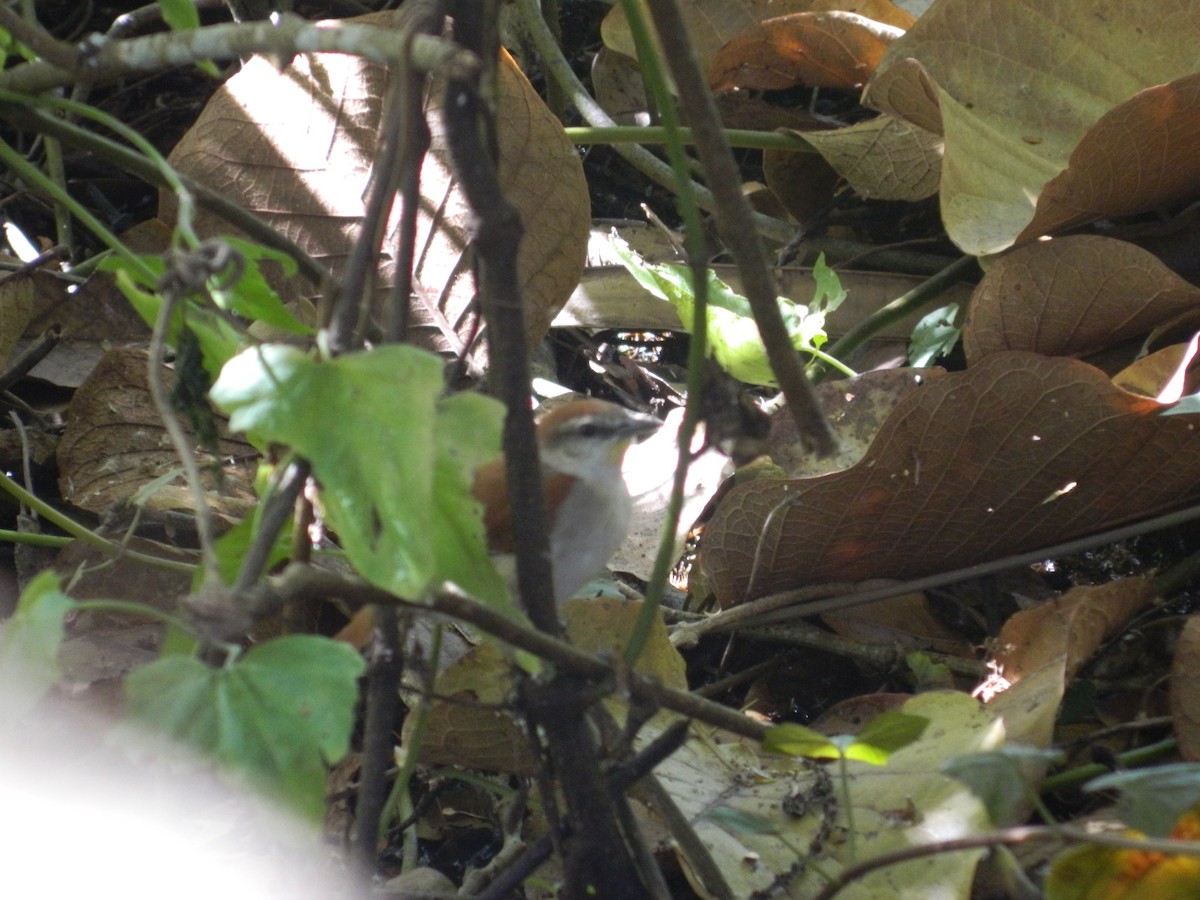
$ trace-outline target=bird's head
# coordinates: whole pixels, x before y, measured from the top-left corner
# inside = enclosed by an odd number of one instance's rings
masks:
[[[588,399],[566,404],[548,413],[538,423],[539,450],[543,464],[559,472],[588,480],[608,477],[620,467],[626,449],[630,444],[655,432],[662,423],[652,416],[627,410],[615,404],[600,400]]]

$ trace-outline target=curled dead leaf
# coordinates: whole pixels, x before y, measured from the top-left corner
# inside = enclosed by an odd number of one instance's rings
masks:
[[[1156,595],[1152,582],[1147,578],[1131,577],[1099,585],[1076,587],[1060,598],[1014,614],[1005,624],[996,640],[998,661],[1007,680],[1015,684],[1029,673],[1040,669],[1063,657],[1064,661],[1064,680],[1068,682],[1108,639],[1117,634],[1133,616],[1152,602]]]

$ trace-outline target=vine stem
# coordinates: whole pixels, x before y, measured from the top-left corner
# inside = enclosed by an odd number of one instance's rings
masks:
[[[0,471],[0,489],[27,506],[47,521],[66,532],[73,537],[111,557],[123,557],[163,569],[190,574],[196,570],[195,564],[166,559],[128,549],[106,539],[84,527],[26,490],[11,478]]]

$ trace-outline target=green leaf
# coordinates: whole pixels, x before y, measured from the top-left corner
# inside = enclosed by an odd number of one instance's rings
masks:
[[[884,765],[892,753],[917,741],[929,723],[927,718],[897,712],[888,712],[876,717],[857,735],[841,735],[830,738],[814,730],[792,723],[770,727],[764,740],[764,750],[815,759],[835,759],[841,757],[875,765]]]
[[[166,341],[173,347],[178,347],[181,330],[185,327],[194,334],[200,346],[205,370],[215,378],[225,363],[246,346],[247,340],[226,318],[189,300],[176,304],[167,331]],[[162,308],[162,298],[145,288],[144,282],[126,262],[114,256],[101,263],[100,269],[114,272],[117,286],[142,318],[153,328]],[[147,255],[141,258],[157,272],[162,272],[162,259]]]
[[[214,547],[217,559],[218,573],[224,584],[231,585],[235,582],[243,561],[258,532],[261,505],[255,507],[254,514],[242,520],[222,534],[217,540]],[[291,538],[290,529],[286,527],[281,529],[270,551],[267,561],[267,570],[271,569],[288,558],[291,552]],[[199,588],[206,574],[198,568],[193,585],[194,590]]]
[[[920,367],[931,365],[935,360],[948,354],[959,340],[962,328],[958,324],[959,304],[955,302],[942,307],[927,314],[915,325],[911,337],[908,354],[909,366]]]
[[[1115,809],[1115,815],[1126,824],[1151,836],[1160,837],[1169,835],[1182,814],[1200,804],[1200,763],[1177,763],[1141,770],[1110,773],[1091,780],[1083,787],[1088,792],[1116,790],[1122,792]]]
[[[218,305],[247,318],[266,323],[295,334],[309,335],[314,333],[314,329],[298,320],[284,305],[277,293],[267,282],[258,263],[261,259],[268,259],[282,265],[285,277],[293,277],[298,269],[296,261],[284,253],[248,241],[232,237],[222,237],[223,241],[238,251],[243,258],[244,266],[241,276],[234,285],[213,291],[213,296]]]
[[[178,31],[196,28],[200,25],[199,13],[194,3],[189,0],[158,0],[163,20],[171,29]]]
[[[707,273],[708,299],[707,333],[709,345],[719,365],[740,381],[755,384],[774,385],[775,381],[748,301],[734,291],[709,269]],[[797,350],[810,351],[820,348],[827,338],[824,328],[825,314],[841,303],[846,295],[835,273],[826,266],[822,257],[813,271],[817,279],[816,299],[811,307],[802,306],[783,298],[776,298],[791,342]],[[648,264],[614,234],[612,241],[615,252],[636,280],[649,292],[673,304],[686,327],[691,328],[694,320],[694,290],[691,270],[685,266],[665,264],[657,265]]]
[[[498,453],[502,406],[487,398],[462,396],[442,400],[442,362],[435,354],[394,344],[321,362],[288,345],[266,345],[244,351],[228,363],[209,395],[231,418],[231,426],[260,441],[287,444],[308,460],[322,486],[321,508],[357,570],[372,583],[403,597],[419,599],[432,584],[450,580],[478,594],[480,600],[499,600],[503,585],[489,569],[484,531],[470,488],[474,467]]]
[[[15,42],[10,32],[6,29],[0,28],[0,71],[5,68],[9,56],[15,48]]]
[[[478,508],[471,495],[475,470],[496,456],[498,445],[489,440],[480,440],[480,434],[499,435],[503,422],[504,408],[492,399],[476,393],[458,393],[438,402],[437,455],[434,474],[434,497],[439,500],[436,514],[430,521],[432,539],[436,556],[435,569],[442,579],[454,581],[470,595],[494,607],[507,607],[510,603],[508,589],[490,558]]]
[[[1181,398],[1175,405],[1161,413],[1161,415],[1196,414],[1200,412],[1200,394],[1193,394]]]
[[[1018,824],[1028,816],[1030,806],[1031,772],[1044,770],[1047,766],[1062,759],[1061,752],[1013,745],[993,751],[975,753],[951,758],[940,765],[940,771],[964,784],[984,803],[993,824],[997,827],[1006,827]]]
[[[835,311],[847,297],[848,293],[843,287],[835,271],[826,264],[825,257],[822,252],[818,257],[813,268],[813,276],[816,284],[811,309],[822,314]]]
[[[192,0],[158,0],[163,19],[173,31],[182,31],[197,28],[200,23],[198,10]],[[204,60],[197,63],[197,68],[214,78],[220,78],[220,72],[211,61]]]
[[[129,716],[203,753],[313,820],[323,813],[327,766],[338,762],[349,750],[354,708],[358,694],[357,681],[365,666],[359,654],[344,644],[314,636],[289,636],[258,645],[228,667],[214,670],[193,657],[169,656],[131,672],[126,679]]]
[[[875,765],[884,765],[892,753],[913,743],[919,739],[930,722],[927,718],[890,710],[875,717],[855,736],[853,741],[846,749],[847,758]]]
[[[762,744],[766,751],[814,759],[838,759],[842,754],[837,744],[828,737],[816,731],[794,723],[785,723],[768,728]]]
[[[35,577],[21,594],[14,614],[4,624],[0,636],[0,689],[3,702],[4,720],[8,722],[35,706],[62,675],[57,656],[64,634],[64,618],[74,602],[62,592],[57,574],[48,570]]]

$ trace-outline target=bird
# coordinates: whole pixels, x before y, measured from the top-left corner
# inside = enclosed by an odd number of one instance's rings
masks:
[[[653,434],[663,424],[653,416],[629,410],[611,402],[589,398],[565,403],[541,417],[536,425],[554,583],[553,594],[560,605],[603,569],[627,536],[633,505],[622,471],[622,463],[628,446]],[[471,493],[481,505],[488,546],[499,569],[511,587],[515,588],[514,542],[505,461],[502,455],[477,469]],[[334,638],[360,648],[366,646],[375,623],[370,607],[359,610]]]
[[[655,432],[662,424],[657,418],[602,400],[588,398],[567,403],[543,415],[537,425],[538,442],[556,601],[561,604],[603,569],[627,536],[633,503],[622,473],[622,464],[627,447]],[[489,548],[495,554],[511,554],[514,548],[505,461],[501,455],[476,471],[472,494],[482,506]]]

